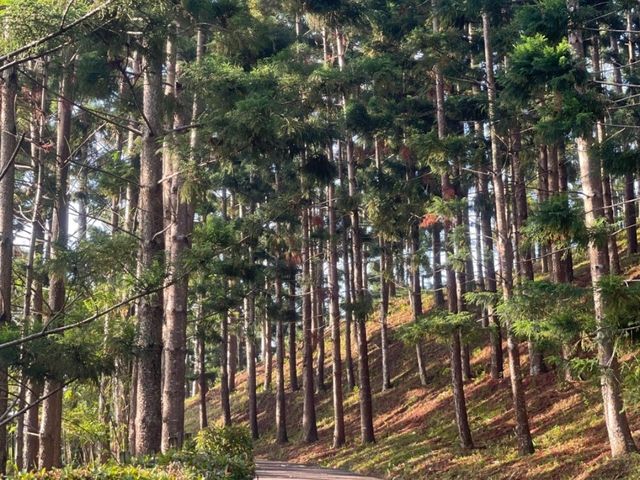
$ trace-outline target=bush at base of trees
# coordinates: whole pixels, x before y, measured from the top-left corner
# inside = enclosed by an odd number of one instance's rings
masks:
[[[211,427],[201,431],[197,434],[194,442],[179,452],[136,460],[128,465],[122,465],[110,463],[76,468],[70,467],[45,471],[18,474],[14,477],[18,480],[220,480],[250,480],[254,478],[255,470],[252,439],[246,428],[235,426],[231,427]]]

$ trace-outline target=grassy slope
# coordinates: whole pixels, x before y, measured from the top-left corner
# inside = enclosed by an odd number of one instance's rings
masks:
[[[524,458],[518,457],[515,447],[514,426],[509,380],[492,381],[485,372],[489,357],[488,348],[477,347],[473,353],[473,367],[477,377],[465,387],[472,431],[477,448],[470,452],[462,451],[457,445],[457,432],[454,419],[447,348],[436,344],[427,345],[429,386],[421,387],[416,374],[414,351],[392,337],[390,354],[394,388],[387,392],[380,392],[381,378],[378,323],[369,323],[372,382],[375,391],[374,404],[377,444],[364,446],[359,443],[359,416],[357,392],[345,392],[345,408],[348,443],[343,449],[332,450],[332,410],[330,389],[317,395],[318,422],[320,441],[312,445],[303,444],[299,438],[303,396],[287,392],[287,411],[290,445],[280,446],[274,443],[275,401],[273,393],[261,391],[259,395],[259,423],[262,437],[256,444],[257,456],[265,458],[304,463],[315,463],[383,476],[391,479],[452,478],[531,479],[591,479],[640,478],[640,454],[614,461],[610,460],[598,386],[591,382],[561,383],[553,372],[537,377],[524,377],[536,453]],[[234,420],[241,423],[246,417],[245,375],[238,375],[238,389],[232,396]],[[407,304],[398,299],[393,303],[390,321],[392,330],[410,319]],[[640,403],[628,399],[627,408],[635,437],[640,436]],[[187,401],[187,430],[194,431],[197,427],[197,399]],[[210,393],[209,414],[212,419],[220,418],[219,391],[216,387]],[[330,369],[327,369],[327,383],[330,387]],[[327,339],[327,352],[331,343]]]

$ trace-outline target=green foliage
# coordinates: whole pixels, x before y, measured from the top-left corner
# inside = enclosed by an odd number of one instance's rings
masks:
[[[588,331],[594,325],[589,304],[586,299],[586,290],[566,283],[554,283],[546,281],[531,281],[523,284],[518,287],[511,299],[501,302],[497,307],[497,312],[500,317],[509,321],[513,330],[519,337],[532,339],[544,345],[557,347],[584,331]]]
[[[640,308],[640,282],[634,281],[627,281],[623,277],[615,275],[607,275],[602,278],[598,284],[604,303],[605,308],[604,315],[604,327],[609,335],[616,334],[621,330],[629,334],[634,334],[636,329],[640,329],[640,322],[638,318],[638,312]]]
[[[131,465],[120,465],[112,463],[91,465],[79,468],[72,467],[29,473],[17,473],[14,478],[18,480],[168,480],[248,480],[254,479],[255,467],[253,461],[253,446],[250,434],[244,427],[213,427],[199,432],[193,445],[186,447],[183,451],[136,460]]]
[[[537,207],[531,211],[523,231],[529,241],[544,243],[550,242],[555,245],[564,247],[574,244],[585,246],[587,242],[587,230],[584,224],[584,214],[581,206],[569,200],[566,194],[552,196],[548,200],[538,203]]]
[[[640,151],[628,145],[621,145],[612,140],[607,141],[593,145],[590,150],[594,157],[600,160],[605,171],[612,175],[624,175],[628,173],[637,173],[640,169]]]
[[[445,310],[438,309],[434,309],[419,318],[414,322],[407,323],[401,326],[398,330],[398,338],[407,344],[414,345],[428,338],[443,342],[448,342],[451,335],[456,331],[467,332],[473,329],[476,325],[473,314],[469,312],[452,313]]]

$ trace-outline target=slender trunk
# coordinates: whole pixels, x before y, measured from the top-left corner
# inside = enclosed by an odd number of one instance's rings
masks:
[[[221,404],[223,425],[228,426],[232,424],[231,413],[229,382],[228,354],[229,336],[229,316],[228,312],[224,312],[222,316],[221,323],[220,357],[221,371]]]
[[[318,353],[316,367],[316,387],[318,392],[323,392],[327,389],[325,381],[325,329],[324,306],[324,293],[323,252],[323,243],[321,240],[318,249],[315,276],[315,293],[314,297],[316,301],[315,309],[316,313],[317,337],[317,343]]]
[[[251,291],[246,297],[244,302],[245,324],[245,335],[247,374],[247,387],[249,399],[248,406],[249,424],[253,440],[259,438],[257,415],[257,395],[256,388],[257,384],[256,371],[255,334],[255,299],[254,295]]]
[[[332,345],[332,393],[334,416],[333,448],[339,448],[345,444],[345,431],[343,399],[341,345],[339,291],[337,235],[336,227],[337,223],[335,201],[335,189],[334,184],[330,183],[327,190],[329,225],[329,298]]]
[[[15,104],[17,89],[17,72],[13,67],[2,72],[0,124],[1,128],[0,157],[0,170],[3,176],[0,180],[0,303],[1,312],[0,323],[1,328],[11,324],[12,318],[11,303],[12,299],[13,257],[13,213],[15,180],[14,176],[15,172],[16,127]],[[7,366],[3,361],[0,367],[0,412],[5,413],[8,407],[8,397],[9,391]],[[7,442],[7,428],[4,424],[0,429],[0,473],[5,474],[6,468],[8,447]]]
[[[314,389],[312,338],[312,310],[310,280],[310,266],[309,211],[308,207],[303,206],[302,213],[302,230],[303,240],[302,253],[303,273],[302,286],[303,290],[302,303],[303,345],[303,393],[304,397],[303,406],[303,440],[309,444],[318,440],[318,434],[316,420]]]
[[[349,257],[350,245],[350,241],[346,227],[342,232],[342,250],[343,254],[342,258],[344,277],[344,292],[345,302],[347,306],[345,309],[345,360],[347,383],[347,387],[349,391],[353,391],[356,382],[355,378],[352,353],[352,332],[353,318],[351,305],[353,300],[352,296],[350,266]],[[344,217],[346,221],[349,217]]]
[[[489,292],[496,292],[497,286],[494,258],[494,246],[491,222],[493,208],[492,208],[488,182],[489,178],[487,173],[480,175],[479,183],[478,200],[481,204],[480,214],[481,218],[481,227],[483,243],[484,278],[484,289]],[[501,327],[498,316],[494,313],[494,308],[489,306],[486,313],[491,351],[491,359],[490,372],[492,380],[500,380],[503,376],[503,367],[504,363],[503,358]]]
[[[275,279],[275,299],[278,306],[278,314],[276,324],[276,416],[277,441],[280,445],[288,442],[286,419],[286,406],[285,385],[284,362],[284,336],[282,312],[283,297],[282,292],[282,283],[278,272]]]
[[[38,328],[42,320],[43,296],[43,286],[40,278],[34,274],[36,255],[42,256],[44,238],[43,197],[45,173],[44,152],[38,145],[44,133],[46,113],[48,108],[48,99],[45,88],[34,91],[34,98],[40,97],[40,112],[34,112],[32,116],[31,129],[31,134],[33,141],[31,149],[32,158],[34,163],[35,189],[31,222],[31,235],[25,274],[25,288],[23,308],[24,324],[24,330]],[[23,445],[22,452],[21,467],[28,471],[36,468],[38,463],[39,437],[39,420],[40,404],[28,409],[25,414],[22,427],[23,432],[22,439]],[[31,405],[42,395],[43,385],[41,380],[33,378],[26,378],[22,375],[25,386],[24,405]],[[43,63],[40,79],[42,85],[46,86],[48,81],[47,66]],[[16,438],[19,443],[21,438]]]
[[[466,258],[465,265],[456,271],[456,283],[457,311],[460,312],[466,311],[466,306],[464,300],[464,296],[467,290],[469,284],[473,284],[473,267],[469,265],[470,255]],[[463,338],[463,332],[460,331],[461,348],[460,346],[463,381],[468,381],[472,379],[473,375],[470,358],[471,357],[469,344]],[[470,251],[470,241],[465,233],[462,246],[457,241],[454,247],[455,255],[458,257],[462,256],[465,250]],[[468,216],[460,211],[457,215],[456,223],[464,227],[466,233],[468,232]],[[467,192],[462,192],[460,196],[467,196]],[[458,170],[457,174],[459,177],[460,173]]]
[[[434,225],[432,231],[433,266],[433,278],[434,302],[437,308],[444,308],[445,304],[444,291],[442,280],[442,275],[441,252],[442,248],[441,241],[441,235],[442,229],[440,225]]]
[[[356,306],[356,321],[358,342],[358,370],[361,437],[363,443],[371,443],[375,442],[373,422],[373,411],[369,369],[368,345],[366,327],[366,313],[362,310],[365,298],[365,287],[362,237],[360,227],[359,205],[354,205],[351,214],[351,225],[353,260],[353,269],[352,274],[354,281],[353,295]],[[351,138],[347,138],[346,145],[346,158],[348,187],[348,194],[351,199],[355,198],[357,190],[356,175],[356,166]],[[341,32],[336,31],[336,44],[340,70],[344,70],[345,58],[345,39]],[[347,107],[346,98],[343,94],[342,102],[345,113]]]
[[[462,448],[469,449],[474,447],[468,420],[462,373],[461,354],[460,334],[459,330],[455,330],[451,336],[451,349],[450,354],[454,404],[460,444]]]
[[[548,174],[548,152],[546,144],[539,147],[537,168],[538,180],[538,202],[541,203],[547,200],[549,195]],[[549,265],[548,247],[547,243],[540,243],[540,262],[541,274],[549,273],[550,270]]]
[[[135,181],[131,181],[127,183],[125,195],[126,199],[124,221],[124,227],[125,231],[133,233],[137,227],[137,215],[139,199],[139,187]],[[126,157],[132,171],[139,173],[140,169],[140,155],[135,153],[136,149],[136,134],[129,131],[127,140]],[[133,76],[137,79],[140,75],[142,70],[141,61],[141,57],[138,52],[134,52],[131,62],[131,69]],[[131,122],[136,120],[132,114],[129,119]],[[135,180],[138,180],[137,175]]]
[[[264,354],[264,384],[263,386],[265,391],[270,391],[272,387],[273,371],[273,353],[271,347],[272,331],[271,320],[267,311],[265,311],[264,325],[265,347]]]
[[[381,356],[382,378],[382,391],[392,388],[389,358],[389,336],[387,320],[389,306],[390,286],[393,282],[390,278],[389,268],[391,265],[391,256],[389,244],[380,236],[379,240],[380,248],[380,307],[380,326]]]
[[[606,324],[603,299],[600,282],[607,273],[605,268],[607,253],[603,245],[591,238],[588,246],[595,315],[597,330],[596,338],[601,379],[601,386],[605,419],[612,455],[617,457],[637,450],[629,426],[623,402],[619,366],[614,348],[614,332]],[[601,167],[596,160],[589,155],[591,139],[587,136],[577,136],[576,141],[582,187],[586,227],[591,227],[604,217],[604,210],[600,174]],[[574,25],[570,23],[569,42],[581,69],[586,70],[581,31]],[[578,0],[568,0],[567,5],[570,11],[578,11]]]
[[[197,380],[199,423],[200,429],[206,428],[208,424],[206,397],[208,392],[208,385],[206,371],[206,344],[204,332],[204,311],[202,294],[198,294],[196,304],[197,311],[196,311],[195,340],[196,345],[195,352],[195,356]],[[226,380],[225,373],[226,367],[225,362],[221,362],[223,365],[221,369],[223,372],[221,375],[221,397],[223,396],[222,391],[226,386],[225,382]],[[223,325],[222,337],[226,334]]]
[[[496,210],[496,226],[498,241],[498,251],[501,268],[502,280],[503,299],[508,300],[512,297],[513,281],[513,256],[511,242],[509,235],[510,228],[507,222],[505,192],[502,175],[502,166],[499,158],[498,141],[495,125],[496,119],[496,90],[493,67],[493,52],[490,41],[491,37],[490,31],[489,14],[482,12],[488,98],[489,102],[489,116],[491,143],[492,173]],[[518,443],[518,452],[522,455],[533,453],[534,449],[529,427],[529,423],[524,388],[522,383],[518,341],[510,327],[509,321],[505,321],[510,372],[510,379],[516,419],[516,435]]]
[[[528,216],[528,210],[525,180],[520,158],[521,141],[520,138],[520,129],[516,128],[512,134],[512,149],[511,162],[513,171],[514,185],[515,209],[514,213],[515,221],[515,245],[519,246],[523,244],[522,237],[522,229],[526,224]],[[529,360],[529,371],[530,375],[537,375],[547,370],[546,369],[542,352],[533,339],[529,339],[527,343]],[[519,281],[534,281],[534,272],[530,249],[527,247],[521,254],[519,266]],[[548,165],[552,165],[549,169],[551,183],[554,184],[554,178],[558,179],[557,156],[557,148],[554,147],[555,158],[548,157]],[[560,252],[554,252],[554,256],[559,260],[561,259]]]
[[[626,228],[627,244],[627,254],[632,255],[638,253],[638,245],[636,220],[637,214],[636,210],[635,181],[634,177],[632,173],[626,173],[624,177],[624,222]]]
[[[363,443],[371,443],[375,442],[373,422],[373,415],[372,398],[370,382],[368,351],[368,344],[366,328],[366,314],[362,309],[365,301],[364,278],[363,248],[360,228],[359,207],[355,205],[351,213],[353,261],[354,292],[358,345],[358,369],[361,439]],[[348,140],[346,154],[348,171],[349,189],[349,197],[354,198],[357,190],[356,179],[356,166],[352,150],[353,146]]]
[[[227,357],[228,373],[228,388],[230,393],[235,391],[236,387],[236,374],[238,365],[239,345],[237,333],[233,332],[229,334],[228,353]],[[231,320],[232,316],[229,316],[229,320]]]
[[[410,302],[412,309],[412,321],[417,322],[423,313],[421,293],[419,259],[420,235],[418,222],[414,222],[410,228],[410,249],[411,261],[410,265],[411,277],[411,283]],[[418,373],[421,385],[427,386],[427,379],[426,368],[422,344],[419,341],[416,345],[416,353]]]
[[[55,258],[66,249],[68,238],[68,200],[67,196],[68,178],[68,172],[70,161],[70,141],[72,108],[70,100],[72,94],[73,66],[68,64],[63,68],[61,83],[61,97],[58,102],[58,118],[56,160],[56,186],[51,225],[51,257]],[[40,427],[39,468],[49,469],[53,467],[61,466],[62,399],[63,393],[61,379],[49,379],[45,382],[44,395],[53,394],[43,402],[42,411],[42,419]],[[56,315],[63,311],[65,306],[65,276],[59,272],[54,272],[50,275],[49,284],[49,299],[50,317]]]
[[[300,389],[298,381],[297,368],[297,337],[296,339],[297,327],[296,298],[296,281],[295,274],[292,274],[289,283],[289,314],[290,316],[288,328],[288,340],[289,374],[291,390],[294,392]]]
[[[451,335],[450,350],[451,354],[450,358],[452,377],[452,387],[454,399],[454,408],[460,443],[464,448],[473,448],[473,443],[468,421],[462,373],[462,368],[460,338],[460,329],[455,329]],[[435,83],[437,132],[439,140],[444,140],[446,135],[446,120],[444,106],[445,102],[444,89],[444,79],[440,67],[434,65]],[[452,315],[458,311],[457,287],[456,276],[449,261],[446,268],[448,310]],[[449,201],[457,195],[450,182],[449,173],[447,172],[441,175],[441,184],[442,198]],[[445,221],[444,230],[444,243],[448,261],[453,252],[449,236],[451,226]],[[432,20],[433,32],[440,33],[439,18],[435,15]],[[436,0],[432,0],[432,6],[436,7]]]

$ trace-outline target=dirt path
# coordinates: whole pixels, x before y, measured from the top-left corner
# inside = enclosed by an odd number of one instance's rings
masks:
[[[328,469],[312,466],[271,461],[258,460],[256,463],[256,480],[359,480],[378,480],[373,477],[367,477],[344,471]]]

